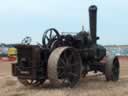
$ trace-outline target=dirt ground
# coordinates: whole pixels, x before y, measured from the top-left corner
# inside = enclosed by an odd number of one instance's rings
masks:
[[[18,82],[16,78],[11,76],[11,67],[10,69],[11,64],[9,63],[0,63],[0,96],[128,96],[128,63],[124,64],[121,65],[121,77],[119,81],[117,82],[106,82],[104,76],[100,75],[101,74],[94,75],[90,75],[83,79],[81,79],[79,85],[74,88],[52,88],[49,86],[45,86],[45,88],[42,87],[38,88],[28,88],[22,85]]]

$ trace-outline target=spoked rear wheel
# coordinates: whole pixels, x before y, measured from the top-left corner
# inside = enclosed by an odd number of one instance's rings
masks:
[[[22,79],[18,78],[19,82],[25,86],[32,87],[36,87],[44,83],[45,80],[34,80],[26,79]]]
[[[48,77],[53,80],[56,81],[61,81],[61,85],[72,87],[74,87],[78,82],[80,78],[80,73],[81,61],[80,57],[78,53],[74,48],[66,47],[58,47],[60,48],[56,48],[51,54],[48,61]]]

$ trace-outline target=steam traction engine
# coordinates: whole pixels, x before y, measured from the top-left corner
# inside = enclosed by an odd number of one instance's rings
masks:
[[[81,76],[85,76],[89,71],[100,72],[102,72],[105,76],[107,81],[117,81],[119,78],[119,60],[117,56],[113,57],[108,55],[106,55],[106,49],[102,46],[97,44],[97,40],[99,39],[96,34],[96,27],[97,7],[93,5],[89,7],[90,27],[90,33],[87,32],[83,30],[75,35],[69,35],[71,34],[65,35],[60,35],[58,31],[56,29],[52,28],[49,29],[44,32],[42,39],[42,45],[30,45],[27,41],[27,39],[24,43],[26,44],[20,44],[15,46],[17,49],[17,54],[18,58],[17,63],[13,64],[12,65],[12,72],[14,76],[16,76],[21,83],[27,86],[36,86],[40,85],[44,83],[44,81],[48,79],[52,81],[61,82],[61,84],[72,87],[76,85],[78,82]]]

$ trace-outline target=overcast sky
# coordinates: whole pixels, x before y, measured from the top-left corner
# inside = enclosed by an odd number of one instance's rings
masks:
[[[31,36],[33,40],[34,43],[39,42],[41,42],[42,35],[45,30],[51,27],[55,27],[56,28],[61,32],[77,32],[81,31],[81,26],[84,25],[87,32],[88,30],[89,32],[89,23],[88,18],[89,20],[88,13],[88,7],[93,4],[97,5],[98,7],[97,33],[100,38],[101,39],[97,42],[104,45],[109,44],[128,44],[128,0],[0,0],[0,42],[9,43],[20,43],[22,39],[26,36]]]

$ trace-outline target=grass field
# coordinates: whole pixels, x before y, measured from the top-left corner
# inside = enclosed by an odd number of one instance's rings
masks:
[[[9,63],[0,63],[0,96],[128,96],[128,64],[122,64],[121,67],[121,79],[117,82],[106,82],[104,76],[100,75],[101,74],[94,75],[92,74],[83,79],[81,79],[79,84],[74,88],[54,88],[50,86],[45,86],[45,88],[42,87],[38,88],[29,88],[25,87],[18,82],[16,78],[11,76],[11,67],[10,69],[11,64]]]

